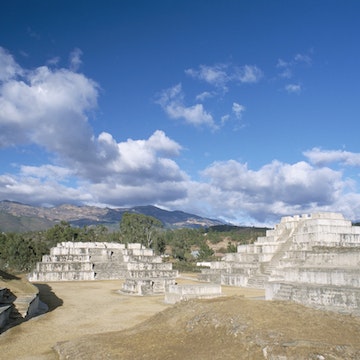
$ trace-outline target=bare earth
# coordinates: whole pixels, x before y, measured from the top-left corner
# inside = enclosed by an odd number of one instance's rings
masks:
[[[360,359],[360,319],[349,316],[314,310],[290,303],[256,300],[263,295],[263,291],[228,287],[223,287],[224,298],[208,300],[196,300],[173,305],[164,304],[164,296],[139,297],[120,294],[121,281],[91,281],[87,282],[58,282],[38,285],[43,301],[49,305],[50,311],[10,329],[0,335],[0,360],[36,360],[75,359],[97,360],[108,359],[176,359],[311,359]],[[186,278],[177,282],[190,283],[192,279]]]

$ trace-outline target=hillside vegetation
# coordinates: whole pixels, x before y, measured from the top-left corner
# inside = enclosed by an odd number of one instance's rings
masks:
[[[218,226],[213,227],[192,229],[188,228],[172,229],[166,229],[159,220],[142,214],[126,213],[118,226],[118,231],[110,231],[104,225],[77,227],[72,227],[69,223],[64,221],[44,231],[35,231],[24,233],[0,233],[0,270],[11,272],[26,272],[31,270],[37,261],[41,261],[42,255],[49,254],[50,248],[61,242],[75,241],[82,242],[117,242],[121,243],[138,242],[153,249],[157,254],[164,255],[164,260],[173,262],[174,268],[184,271],[192,271],[197,269],[196,262],[213,260],[225,253],[236,251],[238,244],[251,243],[255,241],[258,236],[264,235],[266,229],[262,228]]]

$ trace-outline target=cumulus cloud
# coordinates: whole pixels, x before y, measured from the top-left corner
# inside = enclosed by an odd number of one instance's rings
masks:
[[[322,209],[332,205],[339,199],[344,187],[341,173],[328,168],[315,168],[305,162],[300,162],[293,164],[288,164],[275,161],[262,167],[257,171],[249,169],[247,165],[233,160],[222,162],[215,162],[201,173],[207,182],[206,187],[208,192],[212,194],[209,200],[213,207],[218,210],[222,209],[223,214],[236,217],[237,207],[259,222],[267,222],[271,216],[279,216],[317,209]]]
[[[20,70],[16,72],[0,85],[0,147],[20,144],[33,143],[43,146],[50,151],[67,152],[68,145],[74,145],[81,141],[86,134],[91,135],[87,123],[86,112],[96,107],[98,94],[96,83],[82,75],[74,73],[66,69],[52,70],[45,66],[43,66],[31,71]]]
[[[55,178],[43,178],[39,177],[35,174],[30,174],[26,176],[25,174],[17,175],[9,174],[0,175],[0,199],[6,199],[38,205],[52,204],[53,205],[67,203],[85,203],[92,200],[92,195],[80,187],[74,186],[69,186],[69,184],[63,184]]]
[[[31,196],[31,202],[41,204],[45,202],[54,204],[68,202],[107,204],[109,205],[142,204],[171,201],[186,196],[187,191],[186,186],[187,176],[171,158],[178,155],[181,148],[178,144],[169,138],[161,131],[157,131],[145,140],[132,140],[116,143],[110,134],[102,133],[96,140],[98,148],[97,157],[92,161],[79,163],[78,159],[67,159],[67,166],[60,166],[49,164],[35,166],[21,165],[19,174],[6,174],[0,175],[0,198],[21,201]],[[114,151],[116,156],[108,154]]]
[[[205,110],[203,105],[199,103],[191,106],[184,106],[184,96],[181,84],[177,85],[164,91],[160,95],[158,101],[157,101],[170,118],[175,119],[183,119],[186,123],[197,126],[207,126],[211,128],[216,128],[214,120],[211,114]]]
[[[62,180],[60,179],[65,179],[74,174],[74,172],[67,168],[53,165],[49,164],[38,166],[20,165],[20,171],[21,175],[27,177],[36,177],[42,179],[57,179],[57,181]]]
[[[22,71],[20,67],[15,61],[11,54],[7,52],[4,48],[0,47],[0,85],[2,81],[7,81],[17,76],[17,75],[21,75]]]
[[[303,153],[309,160],[312,163],[319,166],[322,166],[333,163],[338,163],[349,166],[356,166],[356,167],[360,166],[360,153],[355,153],[342,150],[323,150],[319,148],[313,148],[313,149],[306,151]]]
[[[360,218],[360,196],[354,192],[354,184],[349,180],[344,180],[343,173],[327,167],[334,163],[355,166],[360,166],[360,154],[337,150],[323,150],[315,148],[303,153],[309,161],[290,164],[274,161],[256,170],[248,168],[247,164],[232,160],[213,163],[202,171],[201,181],[194,181],[181,169],[175,160],[181,153],[183,147],[160,130],[156,130],[146,138],[117,140],[108,131],[95,134],[89,122],[89,115],[97,109],[98,85],[94,81],[75,71],[80,63],[80,53],[70,56],[74,60],[69,69],[62,68],[54,69],[44,66],[29,70],[20,67],[7,51],[0,47],[0,148],[13,147],[24,149],[28,145],[46,150],[46,160],[39,164],[16,164],[17,172],[0,174],[0,198],[35,204],[59,204],[69,202],[118,206],[157,204],[207,216],[221,214],[223,219],[246,223],[270,223],[280,216],[298,213],[318,211],[339,211],[352,218]],[[201,103],[186,107],[181,84],[161,92],[158,102],[169,116],[199,126],[217,127],[211,114],[205,110]],[[208,83],[224,85],[230,73],[220,74],[226,68],[217,68],[218,74],[211,73],[210,69],[199,69]],[[220,119],[224,123],[230,120],[230,116],[240,119],[245,110],[245,106],[233,101],[231,111]],[[251,70],[242,80],[252,82]],[[306,61],[299,58],[295,61]]]
[[[121,199],[135,197],[139,202],[142,195],[148,202],[152,196],[158,200],[184,196],[186,190],[183,184],[187,177],[173,159],[180,154],[181,146],[158,129],[148,139],[117,141],[109,133],[103,132],[98,135],[94,134],[88,120],[88,114],[97,108],[98,85],[92,80],[69,69],[51,69],[45,65],[32,70],[22,69],[8,52],[1,48],[0,57],[1,73],[0,92],[0,147],[21,146],[34,145],[45,150],[55,163],[41,164],[37,166],[21,165],[18,174],[2,174],[1,181],[0,198],[20,200],[21,196],[31,196],[32,202],[39,202],[48,197],[48,202],[60,200],[64,202],[69,200],[101,202],[111,193],[112,203],[121,203]],[[76,68],[80,63],[80,52],[76,50],[71,56],[71,67]],[[197,109],[184,109],[184,116],[196,122]],[[178,191],[169,192],[171,185]],[[182,111],[174,106],[173,111]],[[116,190],[106,192],[107,188]]]

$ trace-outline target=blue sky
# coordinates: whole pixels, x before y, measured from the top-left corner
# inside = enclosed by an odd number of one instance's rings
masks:
[[[273,225],[282,216],[323,211],[341,212],[350,220],[360,219],[359,167],[360,61],[360,2],[325,0],[280,1],[188,0],[56,1],[15,0],[2,3],[0,18],[0,198],[36,205],[49,206],[68,203],[115,207],[152,204],[170,210],[181,210],[242,225]]]

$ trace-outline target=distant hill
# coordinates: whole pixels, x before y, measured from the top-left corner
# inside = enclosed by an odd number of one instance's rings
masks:
[[[16,202],[4,200],[0,202],[0,231],[9,232],[17,232],[36,231],[48,229],[61,221],[65,221],[69,223],[73,226],[80,226],[105,225],[111,230],[117,230],[123,214],[127,212],[142,214],[155,217],[163,223],[166,228],[185,228],[208,227],[218,225],[223,225],[224,223],[218,220],[210,219],[187,213],[180,211],[167,211],[151,205],[126,208],[103,208],[92,206],[78,206],[67,204],[49,208],[32,206]]]

